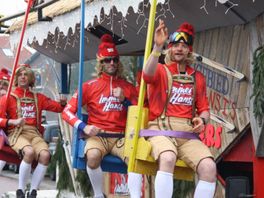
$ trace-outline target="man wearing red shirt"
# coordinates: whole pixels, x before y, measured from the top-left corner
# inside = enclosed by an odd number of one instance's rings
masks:
[[[32,89],[34,87],[35,79],[34,73],[29,65],[23,64],[16,69],[14,81],[14,88],[8,98],[5,96],[0,99],[0,127],[5,129],[7,133],[9,143],[12,149],[16,151],[22,158],[22,161],[20,165],[19,176],[19,185],[16,193],[17,197],[23,198],[25,196],[24,192],[26,183],[31,173],[31,165],[33,160],[37,160],[38,164],[33,173],[31,183],[31,188],[27,197],[36,197],[37,193],[37,189],[46,172],[50,157],[49,149],[47,144],[42,137],[43,130],[41,126],[41,114],[42,110],[57,112],[62,112],[63,109],[66,102],[65,98],[61,98],[59,102],[54,101],[42,94],[33,92]]]
[[[100,165],[101,161],[106,154],[110,153],[124,159],[123,151],[124,147],[124,134],[127,116],[127,103],[130,102],[134,104],[137,102],[137,92],[134,86],[126,81],[123,75],[123,67],[119,59],[119,55],[111,36],[107,34],[102,36],[97,55],[97,63],[96,67],[98,77],[86,82],[82,85],[83,94],[82,99],[82,106],[86,106],[88,114],[88,120],[86,124],[75,115],[77,111],[77,91],[68,103],[63,112],[63,119],[71,125],[80,130],[82,130],[87,137],[85,151],[87,163],[86,169],[93,187],[94,197],[99,198],[104,197],[102,188],[103,180],[103,174]],[[131,197],[136,197],[140,196],[140,188],[136,187],[141,185],[141,175],[137,174],[133,174],[128,176],[133,180],[129,186]]]
[[[163,21],[159,20],[159,25],[156,29],[154,39],[155,45],[146,65],[143,69],[143,77],[148,87],[148,99],[150,112],[148,129],[142,132],[141,135],[146,137],[152,146],[152,155],[159,163],[159,168],[155,180],[155,192],[156,198],[172,197],[173,187],[173,176],[176,160],[181,159],[197,173],[199,180],[194,195],[195,198],[211,198],[214,196],[216,176],[216,165],[209,149],[199,140],[197,136],[203,129],[205,124],[209,118],[209,105],[206,93],[206,82],[203,75],[189,66],[192,61],[192,47],[194,35],[194,31],[193,26],[187,23],[182,24],[177,31],[170,35],[168,49],[165,54],[165,64],[159,64],[158,60],[164,44],[167,40],[168,36],[168,31]]]

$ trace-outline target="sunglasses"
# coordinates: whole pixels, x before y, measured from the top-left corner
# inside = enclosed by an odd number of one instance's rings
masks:
[[[190,35],[184,32],[174,32],[174,33],[170,35],[169,39],[169,43],[177,43],[182,41],[186,44],[188,45],[192,45],[193,43],[193,37]]]
[[[112,60],[114,63],[118,63],[119,61],[119,57],[107,57],[109,58],[105,58],[100,62],[105,63],[111,63]]]

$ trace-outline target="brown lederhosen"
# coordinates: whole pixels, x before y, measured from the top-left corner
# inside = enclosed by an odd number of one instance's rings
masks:
[[[124,152],[124,142],[125,142],[124,138],[117,138],[107,137],[93,136],[86,139],[86,143],[84,151],[84,153],[87,153],[87,151],[93,149],[97,149],[101,152],[102,158],[107,154],[111,154],[117,156],[123,160],[125,159]],[[101,131],[101,132],[105,133],[108,131]],[[112,133],[114,132],[110,132],[108,133]]]
[[[16,127],[12,129],[8,130],[8,140],[11,147],[14,150],[19,154],[24,147],[29,145],[33,147],[34,150],[36,155],[35,157],[37,158],[41,150],[48,150],[48,146],[47,144],[42,137],[37,127],[28,125],[25,125],[21,127]],[[28,103],[32,103],[34,102],[36,107],[37,125],[38,127],[39,120],[38,113],[39,115],[38,106],[38,102],[36,93],[32,93],[34,94],[34,99],[26,97],[24,98],[19,98],[16,94],[12,93],[10,94],[15,97],[17,102],[17,118],[21,118],[22,117],[21,106],[21,101]]]
[[[178,159],[182,159],[184,161],[194,170],[196,170],[197,166],[202,159],[210,157],[213,157],[208,147],[199,140],[191,139],[192,140],[187,139],[177,138],[162,136],[155,136],[147,138],[152,146],[152,156],[157,160],[160,154],[166,151],[170,151],[174,152]],[[196,95],[195,73],[193,76],[179,75],[172,76],[170,72],[165,65],[165,69],[168,77],[168,94],[165,106],[161,116],[154,120],[149,122],[148,129],[153,130],[164,130],[181,131],[192,132],[193,128],[191,121],[192,119],[172,117],[166,117],[165,115],[167,108],[168,103],[170,96],[172,85],[172,81],[175,80],[182,83],[193,83],[193,105],[192,103],[193,110],[192,114],[194,118],[195,112],[195,93]]]

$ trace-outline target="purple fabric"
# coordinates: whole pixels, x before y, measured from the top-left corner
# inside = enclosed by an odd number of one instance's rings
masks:
[[[154,130],[142,129],[144,130],[140,130],[140,136],[142,137],[159,136],[166,136],[178,138],[189,139],[199,139],[199,138],[198,134],[194,133],[187,132],[181,131],[169,131],[171,130],[164,131]]]
[[[95,136],[97,136],[105,138],[123,138],[125,135],[122,133],[115,133],[117,134],[113,133],[99,133]],[[86,135],[82,132],[81,131],[79,139],[80,138],[85,138],[88,136]]]
[[[6,144],[9,144],[8,141],[7,137],[5,133],[1,128],[0,131],[0,136],[3,136]]]

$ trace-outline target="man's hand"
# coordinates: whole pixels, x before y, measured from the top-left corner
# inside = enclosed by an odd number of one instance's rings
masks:
[[[25,123],[25,122],[24,118],[20,118],[16,119],[9,119],[8,122],[8,126],[15,126],[19,127],[24,125]]]
[[[194,125],[193,132],[198,133],[202,132],[203,131],[205,126],[201,117],[194,117],[192,121]]]
[[[67,102],[67,100],[66,96],[65,96],[61,94],[60,93],[58,100],[59,98],[59,101],[62,106],[66,106]]]
[[[86,125],[84,129],[83,130],[86,135],[91,136],[95,136],[99,133],[100,129],[93,125]]]
[[[156,28],[154,37],[154,41],[157,47],[163,47],[164,43],[167,41],[168,37],[168,30],[166,26],[165,25],[164,21],[160,19],[159,22],[159,26]]]
[[[118,87],[116,88],[114,88],[113,91],[113,96],[117,98],[122,102],[123,102],[125,98],[124,93],[122,88]]]

